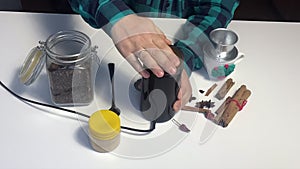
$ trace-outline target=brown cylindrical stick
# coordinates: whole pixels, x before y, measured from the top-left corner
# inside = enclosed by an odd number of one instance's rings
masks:
[[[202,108],[195,107],[189,106],[183,106],[181,109],[183,110],[195,112],[202,113],[211,113],[211,110]]]
[[[219,90],[217,94],[216,93],[215,97],[220,100],[224,98],[231,88],[235,83],[230,77],[229,79],[227,79],[225,83],[223,85]]]
[[[228,105],[230,99],[232,99],[229,95],[226,99],[220,106],[216,111],[217,116],[214,118],[214,122],[218,124],[219,124],[220,119],[222,116],[225,110]]]
[[[224,112],[222,116],[219,121],[219,125],[224,126],[222,127],[227,127],[228,125],[234,117],[235,116],[237,112],[241,110],[245,104],[248,98],[251,94],[251,91],[247,89],[245,85],[242,85],[237,91],[234,95],[230,101],[229,99],[229,103]]]
[[[209,88],[205,94],[205,96],[208,96],[217,86],[216,82],[215,84],[214,84]]]

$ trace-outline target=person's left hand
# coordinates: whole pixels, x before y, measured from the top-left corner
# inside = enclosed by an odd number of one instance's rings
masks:
[[[173,105],[173,108],[175,112],[178,112],[182,107],[188,103],[190,98],[192,94],[192,88],[190,83],[189,78],[185,70],[182,71],[180,89],[178,93],[177,99]]]

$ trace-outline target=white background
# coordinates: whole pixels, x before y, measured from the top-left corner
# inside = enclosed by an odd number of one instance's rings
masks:
[[[192,130],[184,140],[167,152],[154,157],[139,159],[125,158],[112,154],[101,154],[92,150],[89,144],[88,138],[77,120],[77,116],[54,110],[25,104],[14,97],[4,90],[0,90],[1,107],[0,130],[1,135],[0,144],[0,168],[154,168],[283,168],[298,168],[298,154],[300,150],[299,118],[300,114],[298,108],[300,79],[298,66],[300,61],[299,53],[300,23],[279,23],[265,22],[233,21],[229,27],[238,33],[240,39],[237,45],[238,49],[247,55],[245,59],[237,65],[235,72],[230,76],[236,83],[230,94],[242,84],[246,84],[252,93],[245,108],[239,112],[227,128],[213,127],[201,114],[197,115],[195,123],[190,126]],[[19,13],[12,13],[0,12],[0,38],[1,52],[0,79],[12,89],[23,96],[44,102],[51,103],[46,76],[42,75],[34,85],[26,87],[20,84],[17,77],[19,69],[29,50],[36,45],[39,40],[44,40],[51,34],[59,30],[72,29],[78,29],[92,36],[96,31],[85,24],[78,15],[67,15]],[[167,34],[172,35],[184,20],[166,20],[156,19],[155,21]],[[214,82],[208,81],[203,75],[203,71],[193,72],[191,79],[196,89],[208,89]],[[102,31],[103,37],[102,45],[98,52],[104,52],[105,47],[111,46],[108,38]],[[151,150],[151,145],[147,144],[145,148]],[[200,95],[197,95],[199,99],[207,99]],[[161,143],[153,141],[153,146]],[[134,144],[127,149],[135,149]],[[223,82],[217,82],[219,88]],[[190,114],[185,111],[181,114]]]

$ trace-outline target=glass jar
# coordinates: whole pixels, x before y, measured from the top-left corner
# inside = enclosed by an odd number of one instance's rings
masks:
[[[61,31],[52,35],[44,42],[40,42],[40,46],[36,47],[31,51],[21,69],[20,76],[21,81],[26,85],[30,85],[38,76],[42,68],[44,63],[46,63],[46,68],[48,76],[51,96],[53,103],[64,106],[73,105],[88,105],[93,99],[93,71],[92,60],[96,53],[95,48],[97,47],[92,47],[90,38],[82,32],[70,30],[72,31]]]

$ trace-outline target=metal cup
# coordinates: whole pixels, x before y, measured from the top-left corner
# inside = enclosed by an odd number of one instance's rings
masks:
[[[231,51],[235,46],[238,40],[238,36],[234,31],[224,28],[218,28],[211,31],[210,36],[209,34],[211,40],[213,43],[217,53],[219,54],[223,53],[227,53]]]

